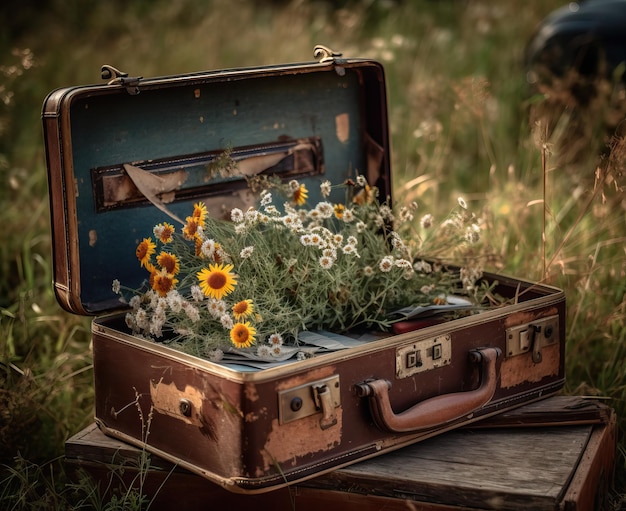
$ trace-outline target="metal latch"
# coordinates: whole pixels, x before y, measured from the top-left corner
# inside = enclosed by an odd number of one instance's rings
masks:
[[[314,48],[314,58],[318,59],[319,63],[335,62],[338,58],[342,56],[342,53],[333,50],[326,46],[322,45],[316,45]]]
[[[314,48],[314,57],[318,60],[320,64],[326,64],[330,63],[334,64],[334,68],[336,73],[340,76],[345,76],[345,68],[341,65],[340,65],[343,60],[342,58],[342,53],[333,50],[323,45],[316,45]]]
[[[119,85],[124,86],[130,95],[137,95],[140,91],[138,85],[140,81],[144,77],[129,77],[127,73],[121,71],[113,66],[107,65],[103,65],[101,68],[101,76],[103,80],[110,80],[106,83],[109,85]]]
[[[541,349],[547,346],[557,343],[559,339],[559,315],[548,316],[529,323],[509,328],[506,331],[506,356],[511,357],[527,353],[532,351],[532,359],[534,363],[540,363],[542,359]]]
[[[337,423],[336,408],[340,407],[340,384],[338,375],[305,384],[289,389],[279,391],[279,424],[284,424],[316,414],[321,414],[320,423],[320,429],[327,429]]]

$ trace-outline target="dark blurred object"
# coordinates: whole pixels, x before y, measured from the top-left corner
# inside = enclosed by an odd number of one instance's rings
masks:
[[[624,137],[626,113],[626,0],[588,0],[584,2],[573,2],[553,12],[542,21],[527,45],[525,57],[527,79],[534,97],[530,104],[529,119],[538,147],[549,147],[552,164],[563,168],[571,174],[573,184],[587,184],[595,177],[588,167],[597,165],[598,155],[606,172],[617,175],[610,162],[614,160],[613,149],[625,145],[620,143]]]
[[[626,0],[588,0],[584,2],[573,2],[555,11],[544,19],[526,47],[526,64],[528,68],[542,67],[558,76],[564,76],[569,69],[576,69],[581,75],[590,76],[603,74],[609,78],[617,67],[626,61]],[[626,81],[626,73],[622,73],[621,79]]]

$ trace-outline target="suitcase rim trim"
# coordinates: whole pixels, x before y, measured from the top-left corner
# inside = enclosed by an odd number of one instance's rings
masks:
[[[318,367],[322,358],[324,364],[333,364],[353,358],[355,351],[364,356],[388,349],[392,345],[400,347],[405,343],[410,344],[422,339],[428,339],[450,332],[450,324],[454,323],[454,331],[501,318],[505,318],[516,312],[527,312],[559,304],[565,300],[564,292],[558,288],[515,279],[515,282],[529,283],[534,287],[538,286],[553,293],[541,297],[485,311],[474,315],[400,334],[386,336],[378,340],[369,341],[360,346],[319,355],[310,359],[292,362],[284,365],[251,372],[238,371],[196,356],[188,354],[154,341],[149,341],[118,330],[101,323],[114,318],[119,318],[124,312],[112,313],[96,317],[92,321],[92,336],[100,335],[135,347],[147,352],[156,353],[163,357],[195,368],[239,384],[267,382],[278,378]],[[496,278],[499,276],[486,273],[486,278]],[[500,280],[510,278],[501,275]]]

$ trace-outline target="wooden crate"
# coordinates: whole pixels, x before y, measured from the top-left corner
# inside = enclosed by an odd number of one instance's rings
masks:
[[[232,493],[200,477],[151,455],[141,491],[153,500],[150,510],[186,509],[225,509],[252,506],[256,510],[293,510],[302,511],[326,509],[370,511],[379,510],[520,510],[575,510],[604,509],[613,475],[616,445],[616,421],[614,411],[601,403],[580,398],[557,396],[498,416],[485,423],[456,431],[326,474],[291,487],[254,495]],[[81,468],[98,481],[102,490],[139,484],[137,466],[142,456],[141,450],[105,436],[94,424],[72,437],[66,444],[66,463],[73,473]]]

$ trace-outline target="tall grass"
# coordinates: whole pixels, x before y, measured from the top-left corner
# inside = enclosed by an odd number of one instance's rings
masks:
[[[555,0],[515,2],[469,1],[464,2],[308,1],[181,0],[176,2],[63,2],[56,0],[43,7],[25,2],[21,10],[0,9],[8,29],[0,38],[0,172],[2,177],[0,219],[4,234],[0,249],[0,455],[2,462],[15,469],[14,457],[45,464],[62,453],[64,440],[91,421],[93,404],[89,320],[68,315],[58,307],[51,288],[50,231],[40,114],[43,97],[53,88],[100,81],[100,64],[111,64],[134,75],[155,76],[226,67],[260,65],[311,60],[313,46],[320,42],[355,57],[382,59],[387,70],[395,195],[418,202],[422,211],[443,215],[461,194],[476,209],[483,209],[489,219],[484,259],[487,268],[564,287],[567,297],[567,392],[601,395],[619,414],[618,490],[625,494],[626,470],[626,301],[625,207],[623,170],[626,157],[623,139],[609,139],[603,129],[608,114],[624,118],[624,94],[616,84],[603,81],[592,107],[582,108],[573,101],[566,82],[549,84],[547,89],[530,91],[522,63],[524,47],[540,19],[562,3]],[[51,486],[38,484],[33,491],[49,495]],[[41,481],[42,472],[31,478]]]

